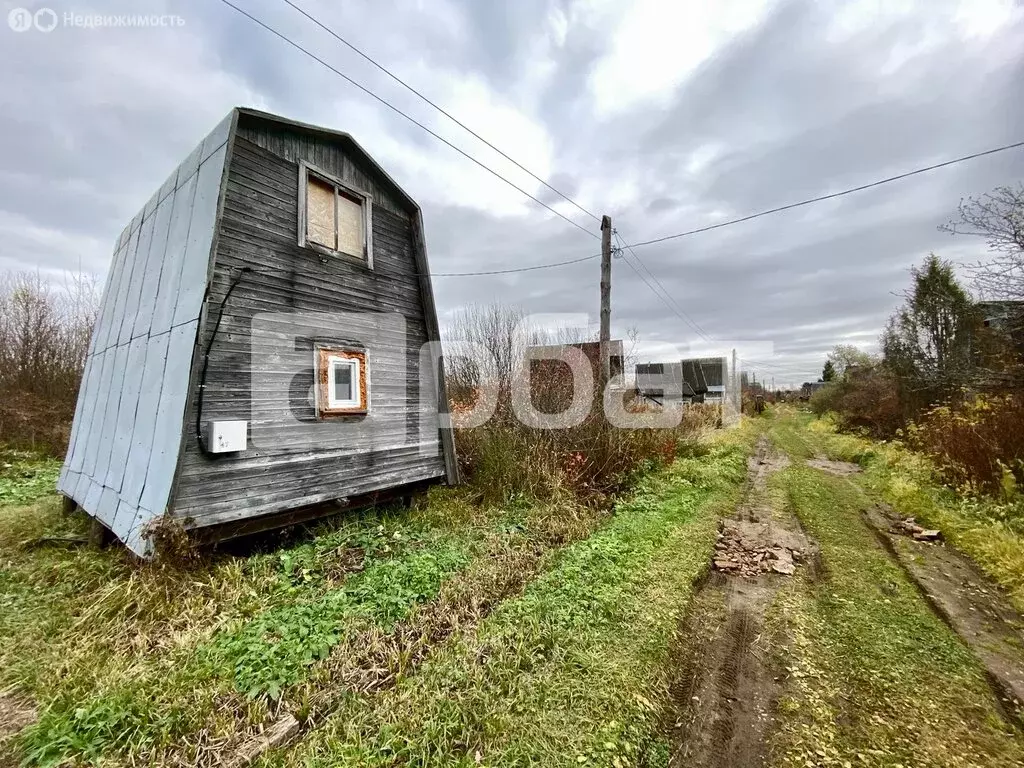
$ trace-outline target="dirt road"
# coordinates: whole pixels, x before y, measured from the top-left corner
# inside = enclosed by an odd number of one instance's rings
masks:
[[[731,516],[723,520],[708,576],[679,626],[672,656],[673,671],[665,727],[670,766],[756,767],[766,765],[909,765],[988,766],[1024,765],[1019,696],[1024,673],[1024,624],[997,587],[960,554],[940,542],[917,541],[888,532],[892,519],[880,516],[878,500],[862,481],[860,466],[830,452],[821,435],[806,428],[808,418],[786,413],[765,417],[755,455],[750,460],[743,501]]]

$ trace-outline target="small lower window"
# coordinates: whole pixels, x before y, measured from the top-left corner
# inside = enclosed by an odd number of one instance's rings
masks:
[[[361,413],[367,411],[368,393],[366,362],[366,352],[361,350],[354,350],[319,348],[316,357],[317,404],[319,415],[331,415]]]

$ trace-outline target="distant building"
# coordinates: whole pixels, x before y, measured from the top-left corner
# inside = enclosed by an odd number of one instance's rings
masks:
[[[984,326],[1005,337],[1018,354],[1024,354],[1024,301],[1007,301],[983,301],[976,304]]]
[[[667,403],[687,403],[694,402],[698,396],[694,389],[684,379],[682,362],[669,362],[665,363],[650,363],[638,364],[635,369],[637,393],[641,397],[663,405]]]
[[[684,380],[694,391],[698,399],[719,402],[724,398],[728,367],[726,358],[722,357],[687,358],[681,361]]]
[[[590,362],[595,377],[595,381],[599,379],[601,371],[600,357],[600,342],[596,341],[565,344],[534,346],[528,348],[528,353],[532,358],[532,370],[536,372],[546,367],[547,362],[554,366],[559,366],[560,362],[557,358],[559,351],[568,347],[581,350]],[[623,342],[619,340],[610,340],[608,344],[608,351],[610,375],[614,378],[623,374],[624,368]]]
[[[806,382],[802,384],[800,395],[800,400],[808,400],[814,393],[826,385],[824,381],[818,381],[816,382]]]

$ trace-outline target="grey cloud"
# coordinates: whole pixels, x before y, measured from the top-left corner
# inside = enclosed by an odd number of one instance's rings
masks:
[[[611,116],[596,115],[587,83],[616,30],[570,25],[561,48],[547,42],[547,18],[554,7],[573,17],[572,3],[549,0],[496,4],[461,1],[402,3],[393,11],[369,0],[299,2],[429,95],[439,92],[428,76],[435,70],[472,73],[543,124],[553,149],[550,182],[600,214],[609,212],[623,237],[634,242],[830,192],[952,156],[1024,138],[1024,15],[997,33],[987,47],[940,40],[885,76],[878,71],[894,50],[913,50],[945,11],[929,6],[913,17],[871,25],[849,37],[828,37],[829,6],[808,1],[776,3],[760,24],[729,42],[679,84],[666,103],[643,103]],[[187,46],[154,32],[115,30],[19,37],[0,29],[0,64],[8,75],[0,93],[4,142],[0,151],[0,233],[4,265],[77,268],[74,245],[46,249],[31,232],[10,230],[19,220],[90,249],[112,238],[171,169],[232,105],[256,98],[268,109],[343,129],[346,104],[381,110],[386,133],[426,157],[452,152],[220,3],[130,4],[125,0],[109,12],[174,12],[186,17]],[[984,253],[983,244],[942,235],[935,227],[950,217],[960,197],[1024,178],[1024,153],[1018,150],[810,207],[636,251],[683,310],[714,337],[773,341],[779,354],[768,363],[793,382],[817,377],[824,352],[841,339],[873,342],[907,281],[906,269],[931,251],[965,260]],[[599,243],[534,205],[525,216],[503,216],[468,206],[443,204],[406,185],[424,207],[432,270],[442,273],[537,265],[595,254]],[[505,301],[535,312],[587,312],[597,320],[598,261],[513,275],[434,279],[439,309],[444,317],[468,302]],[[261,0],[244,6],[403,109],[458,136],[443,120],[279,1]],[[686,343],[699,335],[656,297],[621,258],[613,266],[613,329],[619,337],[635,324],[644,338]],[[602,192],[633,180],[639,194],[619,210],[604,210]],[[542,60],[553,72],[539,90],[527,91],[523,73]],[[184,70],[195,83],[185,94],[164,92],[164,83]],[[713,144],[721,154],[693,173],[691,157]],[[530,190],[552,205],[558,197],[538,186]],[[380,137],[356,136],[372,151]],[[579,223],[596,232],[593,222],[573,211]],[[517,147],[498,145],[515,158]]]

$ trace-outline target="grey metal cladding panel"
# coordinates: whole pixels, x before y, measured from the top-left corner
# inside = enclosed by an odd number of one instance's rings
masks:
[[[62,476],[58,486],[58,490],[65,495],[73,498],[81,477],[80,473],[72,472],[65,468],[65,472]]]
[[[112,292],[110,296],[104,299],[104,307],[109,306],[109,313],[104,324],[104,337],[97,342],[97,350],[104,350],[116,344],[118,340],[128,294],[134,269],[140,234],[137,229],[132,232],[125,250],[124,257],[117,272],[116,287],[112,285]]]
[[[102,420],[99,427],[100,437],[96,453],[96,462],[91,475],[96,482],[104,483],[108,470],[117,432],[117,422],[120,405],[123,395],[123,387],[129,351],[128,345],[123,345],[111,350],[114,360],[110,385],[101,394],[107,395]]]
[[[167,178],[161,187],[158,193],[158,198],[160,202],[173,193],[177,186],[179,168],[176,167]]]
[[[126,546],[139,557],[148,558],[153,552],[152,542],[144,537],[147,525],[157,515],[144,508],[139,508],[125,540]]]
[[[155,216],[149,216],[142,223],[138,244],[133,261],[132,276],[124,301],[120,329],[117,333],[117,344],[127,344],[131,338],[143,285],[146,279],[147,264],[155,226]],[[112,329],[112,335],[116,332]]]
[[[234,114],[233,109],[205,138],[201,145],[201,149],[200,162],[204,162],[227,142],[229,135]]]
[[[177,466],[188,389],[198,321],[198,320],[176,327],[170,332],[163,380],[157,412],[152,448],[140,505],[158,515],[162,514],[166,508]]]
[[[200,167],[187,243],[182,265],[180,284],[172,325],[177,325],[194,320],[199,317],[207,286],[207,278],[210,260],[226,154],[226,146],[221,146]]]
[[[114,520],[120,500],[118,494],[111,488],[104,486],[99,497],[99,500],[95,508],[85,510],[101,521],[109,528],[113,528]]]
[[[138,507],[127,502],[121,498],[117,505],[114,517],[109,527],[121,542],[127,542],[134,522],[138,513]]]
[[[164,333],[149,339],[146,351],[144,370],[139,393],[132,441],[125,466],[121,494],[122,499],[134,507],[138,506],[145,482],[155,435],[156,422],[164,374],[167,351],[170,334]]]
[[[109,346],[109,338],[112,319],[117,312],[117,304],[124,266],[129,250],[133,245],[131,235],[114,254],[109,271],[106,285],[103,293],[100,311],[91,341],[90,352],[101,352]]]
[[[95,351],[104,349],[99,343],[100,337],[105,338],[106,330],[106,322],[112,309],[107,300],[114,295],[120,270],[123,263],[127,246],[119,239],[118,244],[115,248],[108,271],[101,299],[100,311],[92,331],[88,353],[92,355]]]
[[[154,311],[154,304],[160,281],[160,277],[168,235],[173,203],[173,198],[164,198],[155,213],[153,233],[147,258],[138,304],[134,318],[133,329],[130,334],[132,338],[150,334]]]
[[[181,278],[181,269],[188,240],[194,197],[197,185],[198,174],[192,174],[178,187],[173,197],[171,217],[151,326],[151,334],[156,335],[170,330],[173,320]]]
[[[92,486],[92,482],[88,476],[84,474],[79,474],[79,482],[76,488],[72,494],[72,498],[84,508],[86,508],[87,495]]]
[[[88,482],[81,506],[90,514],[95,514],[99,506],[103,490],[103,486],[90,478],[84,477],[82,478]]]
[[[97,356],[92,354],[87,356],[79,388],[69,441],[62,470],[62,474],[72,468],[77,445],[80,449],[79,440],[84,442],[87,428],[84,424],[84,415],[88,410],[91,419],[91,410],[88,405],[95,396],[95,389],[90,394],[90,388],[97,366]],[[78,469],[81,465],[79,460]]]
[[[177,185],[180,187],[184,181],[197,172],[200,164],[203,146],[202,140],[192,151],[180,165],[178,171],[178,178]]]
[[[125,372],[122,387],[111,455],[104,481],[104,485],[120,493],[129,452],[132,445],[135,426],[138,416],[139,398],[147,355],[148,337],[140,337],[133,340],[129,346]]]
[[[103,353],[102,367],[95,394],[93,410],[88,423],[87,441],[83,458],[82,473],[92,478],[96,467],[103,422],[111,380],[113,375],[116,353],[115,349],[109,349]]]

